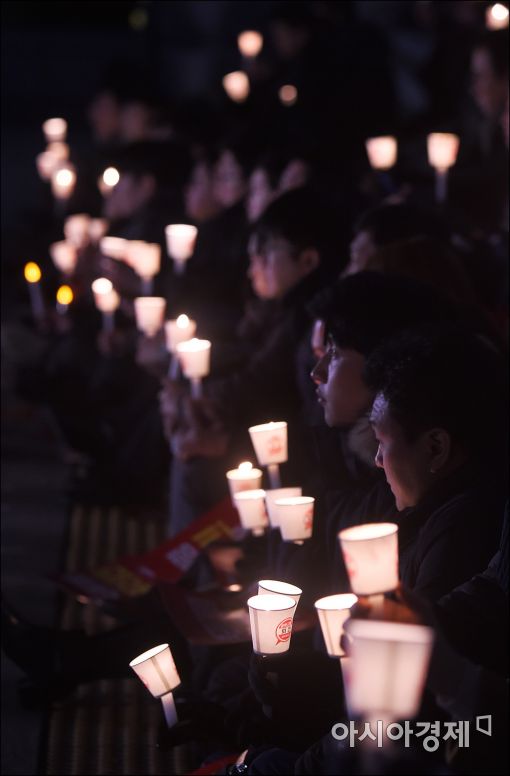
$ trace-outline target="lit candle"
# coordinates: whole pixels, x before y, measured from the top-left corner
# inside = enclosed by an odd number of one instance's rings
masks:
[[[224,76],[222,80],[223,86],[227,94],[233,102],[241,103],[245,101],[249,95],[250,87],[248,76],[242,71],[234,71]]]
[[[103,256],[117,260],[123,260],[127,252],[127,245],[128,241],[126,239],[112,236],[103,236],[99,242],[99,247],[100,251]]]
[[[67,122],[62,118],[52,118],[47,120],[43,123],[42,127],[47,143],[65,141],[67,132]]]
[[[249,490],[260,490],[262,479],[262,470],[254,468],[251,462],[242,462],[237,469],[227,471],[226,475],[231,497],[234,503],[234,497],[236,493]]]
[[[263,36],[258,31],[252,30],[248,30],[239,34],[237,39],[239,50],[242,56],[251,59],[256,57],[261,51],[263,44]]]
[[[497,3],[486,9],[486,27],[490,30],[496,30],[503,29],[509,26],[509,9],[502,4]]]
[[[360,525],[345,529],[338,534],[339,539],[352,590],[355,594],[368,596],[385,593],[396,589],[399,580],[398,569],[398,526],[393,523],[374,523]]]
[[[153,278],[160,271],[161,251],[159,244],[140,241],[127,241],[127,247],[126,260],[142,280],[142,295],[150,296],[152,294]]]
[[[387,170],[395,165],[397,157],[397,141],[395,137],[389,136],[382,136],[371,138],[366,140],[365,145],[367,154],[371,167],[376,170]]]
[[[194,336],[196,329],[196,322],[184,314],[180,314],[176,319],[168,321],[164,323],[166,347],[171,356],[168,375],[172,379],[177,379],[179,370],[179,362],[176,356],[176,348],[179,343],[189,340]]]
[[[50,245],[49,250],[50,255],[55,266],[59,271],[66,275],[70,275],[74,272],[77,262],[77,252],[75,246],[66,241],[60,241]]]
[[[301,496],[302,494],[302,487],[287,487],[285,488],[281,488],[266,490],[266,507],[271,527],[274,528],[279,528],[278,515],[278,509],[275,505],[275,502],[279,499],[290,497]]]
[[[193,253],[195,246],[197,234],[197,229],[194,225],[180,224],[173,224],[165,227],[165,232],[168,255],[173,259],[176,272],[180,274],[184,271],[186,261],[190,259]]]
[[[78,249],[83,249],[89,242],[90,236],[89,232],[91,219],[89,215],[85,214],[75,214],[66,218],[63,229],[66,241]]]
[[[292,584],[276,580],[269,580],[265,579],[258,582],[258,595],[277,595],[277,594],[290,596],[295,602],[296,606],[299,602],[302,592],[300,588]]]
[[[52,142],[47,145],[46,152],[50,154],[59,162],[64,162],[68,160],[70,155],[70,150],[69,146],[65,143],[61,142]]]
[[[120,297],[114,289],[111,281],[106,278],[98,278],[92,284],[92,289],[97,309],[101,311],[103,328],[104,332],[112,332],[114,325],[114,314],[120,303]]]
[[[45,313],[45,307],[40,286],[39,284],[41,279],[41,271],[38,265],[34,262],[28,262],[24,268],[24,276],[28,286],[32,313],[35,319],[40,319],[44,317]]]
[[[320,599],[315,602],[315,607],[317,611],[324,640],[329,656],[334,657],[340,657],[346,655],[340,644],[344,629],[344,625],[350,614],[350,609],[358,600],[357,596],[353,594],[339,594],[325,597]]]
[[[303,496],[294,496],[275,500],[274,504],[277,514],[277,519],[283,540],[301,544],[312,535],[313,526],[314,498]]]
[[[46,150],[36,156],[36,165],[38,173],[41,179],[49,181],[53,173],[61,165],[61,160],[50,151]]]
[[[348,679],[345,688],[349,708],[355,716],[383,720],[387,723],[397,720],[413,718],[418,712],[425,683],[434,639],[433,629],[421,625],[349,618],[344,627],[350,641],[350,657]]]
[[[134,301],[135,316],[137,328],[148,337],[153,337],[159,330],[163,324],[166,304],[166,300],[162,297],[137,297]]]
[[[70,305],[74,298],[73,292],[69,285],[63,285],[58,288],[56,295],[56,310],[58,314],[63,315],[67,314],[68,309]]]
[[[116,168],[112,167],[108,167],[98,179],[97,183],[100,191],[103,196],[107,196],[111,193],[112,189],[116,186],[120,179],[120,173]]]
[[[54,197],[58,200],[67,200],[72,195],[76,181],[76,174],[74,169],[70,165],[66,165],[54,170],[51,176],[51,186]]]
[[[294,85],[288,84],[283,86],[278,90],[279,98],[282,104],[288,107],[293,105],[297,102],[298,94],[298,90]]]
[[[244,529],[251,531],[254,536],[262,536],[268,524],[268,520],[265,508],[265,492],[261,489],[254,489],[252,490],[244,490],[234,493],[233,498],[235,507],[238,511],[241,524]]]
[[[168,727],[172,727],[177,721],[177,715],[172,692],[179,686],[181,682],[170,648],[168,644],[162,644],[143,653],[133,660],[129,664],[145,686],[153,696],[162,700],[163,709]]]
[[[285,653],[289,650],[296,604],[292,597],[279,595],[259,595],[250,597],[247,602],[249,610],[253,649],[256,654],[265,655],[272,655]]]
[[[279,488],[281,484],[278,464],[286,462],[288,457],[287,448],[287,423],[283,421],[279,422],[271,422],[250,427],[249,431],[252,443],[254,447],[258,462],[260,465],[268,467],[268,473],[272,489]]]
[[[89,237],[90,241],[94,244],[98,244],[106,233],[109,226],[107,219],[97,218],[92,218],[89,223]]]
[[[202,392],[201,383],[202,378],[208,375],[210,370],[210,364],[211,342],[207,340],[202,340],[194,338],[187,341],[177,344],[177,352],[183,373],[187,378],[191,380],[192,395],[196,398],[200,397]]]
[[[456,162],[459,146],[459,137],[451,133],[432,133],[427,136],[427,144],[428,160],[430,165],[435,168],[436,176],[436,201],[443,204],[447,198],[447,181],[448,171]]]

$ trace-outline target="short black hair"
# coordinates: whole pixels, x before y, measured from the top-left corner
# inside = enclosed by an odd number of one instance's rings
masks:
[[[387,402],[390,414],[398,423],[410,442],[425,431],[435,427],[443,428],[471,454],[491,458],[506,439],[508,395],[508,384],[505,364],[501,355],[488,340],[458,325],[445,326],[429,325],[405,332],[382,345],[369,358],[365,366],[364,378],[368,386],[377,394],[382,394]]]
[[[384,340],[403,330],[427,321],[450,321],[455,317],[456,310],[450,299],[439,291],[410,278],[371,271],[364,271],[343,278],[312,301],[307,310],[312,317],[325,319],[327,333],[340,348],[355,350],[366,356],[376,349]]]
[[[433,237],[441,240],[447,240],[449,236],[449,230],[446,224],[437,214],[424,209],[420,209],[407,203],[400,204],[385,204],[365,212],[356,223],[354,229],[355,234],[364,231],[369,232],[377,246],[387,245],[398,240],[402,240],[425,236]]]

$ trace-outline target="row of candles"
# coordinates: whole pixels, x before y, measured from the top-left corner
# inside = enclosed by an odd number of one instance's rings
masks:
[[[353,592],[328,596],[315,601],[315,605],[328,655],[341,661],[348,711],[351,718],[361,717],[384,719],[387,723],[395,720],[412,718],[418,711],[434,639],[433,630],[426,626],[377,620],[359,620],[351,618],[351,609],[357,603],[359,595],[369,596],[371,605],[377,607],[385,593],[395,590],[398,584],[398,525],[390,523],[376,523],[357,526],[340,531],[339,538]],[[263,658],[289,652],[295,614],[303,590],[281,580],[259,580],[257,594],[247,600],[254,653]],[[153,695],[161,699],[169,727],[178,721],[172,692],[181,684],[169,645],[163,643],[135,658],[130,665]],[[343,647],[346,641],[348,645],[348,656]]]

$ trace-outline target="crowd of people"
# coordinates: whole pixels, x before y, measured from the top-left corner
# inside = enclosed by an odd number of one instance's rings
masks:
[[[258,660],[250,645],[193,647],[166,612],[157,586],[128,604],[107,605],[120,627],[96,636],[34,628],[2,601],[3,648],[47,698],[61,697],[83,682],[129,674],[130,659],[161,642],[169,643],[183,683],[176,694],[179,724],[167,733],[170,744],[193,739],[207,761],[235,751],[227,773],[502,773],[507,769],[508,681],[508,377],[506,367],[508,343],[508,29],[486,30],[484,3],[409,3],[407,26],[417,54],[405,50],[403,31],[341,10],[346,3],[285,3],[275,11],[261,54],[244,62],[251,91],[241,104],[217,95],[199,105],[168,106],[125,66],[110,71],[86,111],[94,139],[88,154],[70,155],[78,173],[76,187],[47,233],[62,241],[67,217],[77,213],[105,219],[105,235],[160,245],[163,258],[150,295],[165,298],[167,320],[185,314],[195,321],[197,336],[211,341],[211,366],[198,395],[172,366],[162,326],[151,337],[137,330],[134,300],[143,295],[140,278],[125,257],[113,258],[89,235],[75,248],[76,264],[65,279],[74,295],[64,314],[48,309],[27,326],[38,345],[30,359],[17,365],[18,393],[51,408],[64,440],[63,455],[73,473],[72,499],[91,504],[136,505],[164,512],[167,537],[176,537],[229,495],[225,472],[254,457],[248,428],[274,420],[288,423],[288,461],[281,465],[282,486],[297,486],[315,499],[312,537],[299,544],[283,541],[278,531],[215,543],[202,552],[181,582],[190,589],[235,581],[243,601],[259,578],[280,580],[302,588],[301,608],[351,588],[337,533],[350,526],[389,521],[398,524],[400,588],[377,603],[359,598],[350,618],[426,623],[435,629],[436,641],[418,719],[434,722],[492,716],[492,736],[473,736],[468,749],[444,741],[432,755],[416,740],[371,751],[334,740],[330,728],[348,717],[339,662],[328,657],[319,626],[294,634],[286,658]],[[461,139],[457,161],[449,170],[447,201],[436,202],[433,169],[427,165],[426,133],[453,129]],[[197,227],[196,243],[184,270],[167,256],[165,226],[186,223]],[[398,163],[385,171],[370,168],[364,140],[390,132],[398,141]],[[110,280],[120,299],[113,327],[104,327],[90,284],[99,277]],[[101,194],[95,182],[107,166],[119,171],[118,183]],[[49,289],[64,281],[50,260],[40,262]],[[292,105],[277,99],[284,84],[296,87]]]

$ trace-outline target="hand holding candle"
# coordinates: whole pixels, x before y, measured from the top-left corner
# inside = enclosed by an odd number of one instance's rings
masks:
[[[190,259],[194,251],[198,231],[195,226],[184,224],[173,224],[165,227],[165,232],[168,255],[173,259],[176,272],[180,274],[184,271],[186,262]]]
[[[436,199],[438,203],[444,203],[447,198],[447,177],[449,168],[455,164],[457,158],[459,147],[459,137],[451,133],[432,133],[427,136],[427,151],[429,164],[436,170]]]
[[[178,720],[172,693],[179,686],[181,682],[170,648],[168,644],[162,644],[143,653],[133,660],[129,664],[145,686],[154,697],[161,698],[168,727],[172,727]]]
[[[211,342],[207,340],[201,340],[193,337],[191,340],[177,344],[177,351],[184,376],[191,380],[192,394],[195,398],[199,398],[202,394],[201,383],[202,378],[208,375],[210,370],[210,362]]]

